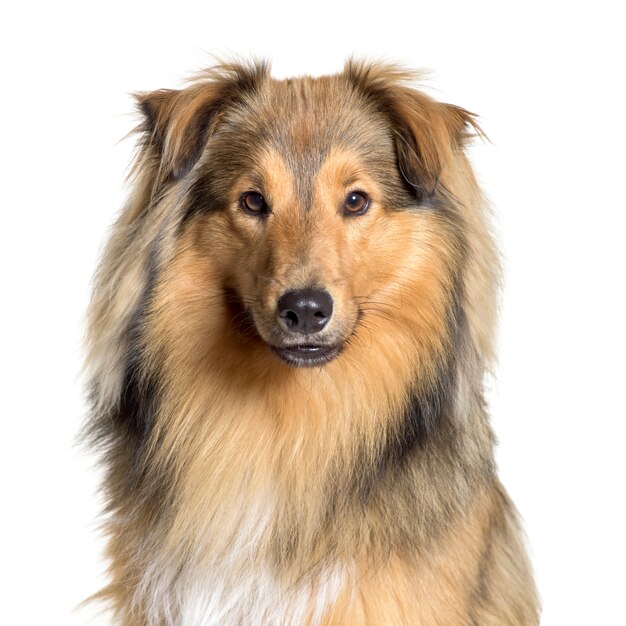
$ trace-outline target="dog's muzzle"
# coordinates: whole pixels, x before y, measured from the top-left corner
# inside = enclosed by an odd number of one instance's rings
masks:
[[[324,343],[321,339],[315,342],[315,336],[325,328],[333,316],[333,300],[331,296],[326,290],[315,288],[287,291],[278,299],[276,313],[278,326],[287,334],[285,344],[281,346],[272,345],[275,353],[288,364],[299,367],[309,367],[320,366],[336,357],[343,346]],[[292,344],[292,339],[298,339]]]

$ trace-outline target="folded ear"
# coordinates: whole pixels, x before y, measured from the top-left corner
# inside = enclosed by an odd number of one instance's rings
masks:
[[[269,66],[265,63],[248,65],[232,63],[219,65],[203,73],[193,85],[181,90],[170,90],[166,89],[134,95],[145,122],[139,129],[145,134],[146,146],[160,160],[159,169],[162,179],[180,179],[190,171],[201,155],[211,133],[224,110],[230,105],[242,99],[246,92],[256,89],[261,81],[269,75]]]
[[[419,76],[393,65],[371,64],[349,61],[345,70],[351,80],[389,119],[393,132],[399,171],[419,199],[433,195],[445,169],[455,150],[462,148],[466,139],[474,134],[483,135],[475,115],[457,106],[440,103],[420,92],[407,86],[407,82],[414,80]]]

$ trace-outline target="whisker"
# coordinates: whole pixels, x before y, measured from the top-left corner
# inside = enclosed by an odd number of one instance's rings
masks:
[[[255,276],[261,279],[274,284],[278,285],[281,289],[285,289],[285,287],[283,283],[278,279],[271,277],[267,277],[262,275],[256,272]]]

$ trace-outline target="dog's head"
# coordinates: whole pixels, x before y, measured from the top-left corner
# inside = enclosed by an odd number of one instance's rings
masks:
[[[138,96],[145,119],[145,143],[141,161],[152,177],[152,205],[147,211],[167,210],[162,223],[176,224],[177,245],[173,245],[155,300],[164,317],[159,336],[168,336],[175,325],[196,337],[209,337],[217,314],[216,298],[227,302],[228,329],[241,328],[261,339],[265,347],[250,339],[245,342],[246,353],[271,354],[294,366],[320,366],[336,358],[348,344],[372,342],[372,335],[389,336],[414,354],[416,341],[431,349],[440,349],[447,334],[466,248],[464,240],[465,219],[457,198],[461,148],[469,129],[477,129],[472,115],[458,107],[439,103],[404,84],[411,76],[394,67],[349,62],[342,74],[320,78],[272,79],[265,66],[220,65],[187,89],[152,92]]]

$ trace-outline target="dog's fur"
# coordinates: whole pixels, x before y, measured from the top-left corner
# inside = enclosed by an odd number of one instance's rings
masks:
[[[538,604],[513,507],[495,475],[492,438],[483,397],[483,376],[492,356],[498,264],[487,222],[485,203],[462,148],[479,129],[473,115],[458,107],[436,102],[407,84],[415,76],[394,66],[350,61],[340,75],[273,80],[265,64],[226,64],[210,69],[184,90],[164,90],[137,96],[143,119],[133,195],[115,226],[99,270],[89,315],[88,371],[93,408],[88,435],[104,456],[111,583],[100,593],[124,626],[249,624],[478,626],[537,625]],[[312,286],[327,290],[335,303],[331,322],[315,337],[338,348],[326,363],[285,362],[273,347],[296,342],[277,317],[277,301],[283,292]],[[254,191],[264,195],[271,210],[260,218],[244,208],[241,195]],[[346,213],[344,198],[356,189],[370,199],[364,214]]]

